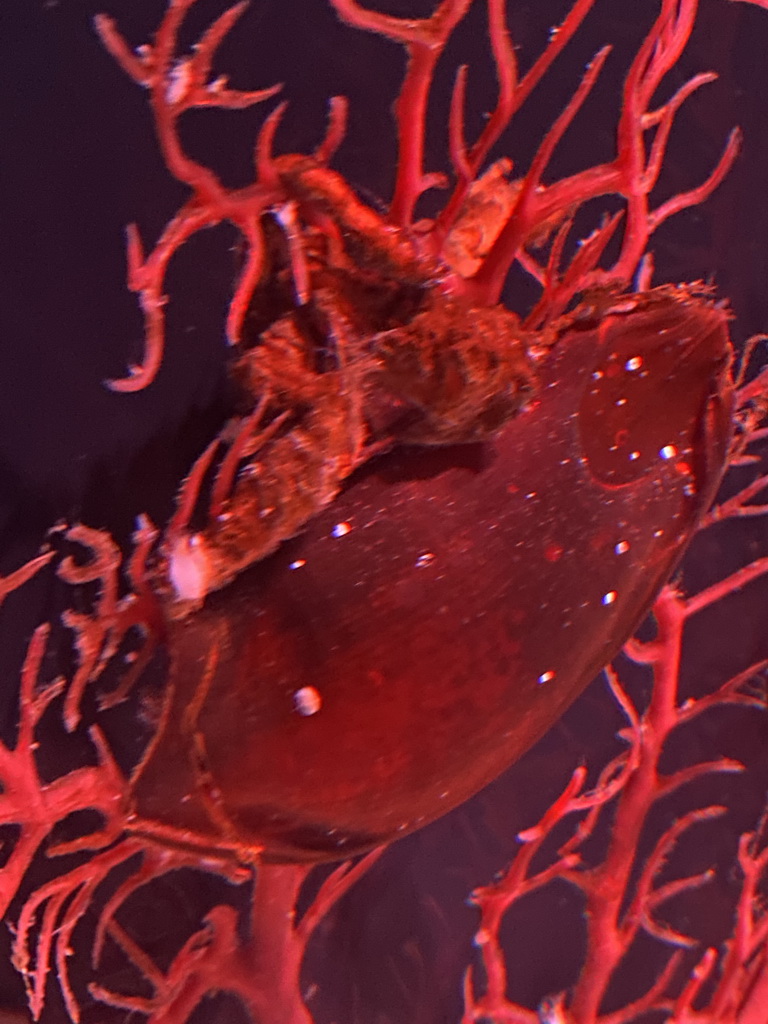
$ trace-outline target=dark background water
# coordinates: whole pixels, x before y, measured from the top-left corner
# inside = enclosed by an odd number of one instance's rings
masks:
[[[58,517],[107,526],[124,538],[137,512],[166,513],[177,481],[217,423],[225,354],[223,318],[237,261],[234,231],[221,227],[194,239],[175,259],[168,277],[168,348],[157,382],[139,395],[113,394],[102,385],[140,353],[142,326],[134,297],[125,289],[124,225],[136,220],[148,248],[186,194],[167,174],[156,149],[146,97],[103,51],[91,27],[92,15],[106,8],[135,45],[147,41],[163,10],[162,0],[8,0],[0,10],[0,122],[2,128],[0,287],[0,537],[5,569],[15,565]],[[514,834],[537,818],[580,757],[600,765],[621,722],[599,681],[540,745],[471,804],[396,846],[344,902],[308,961],[317,1020],[344,1024],[448,1024],[460,1015],[460,978],[471,952],[474,911],[463,902],[473,887],[489,880],[514,851]],[[712,279],[733,308],[735,342],[768,328],[765,274],[768,263],[768,98],[763,87],[768,13],[722,0],[706,0],[686,54],[661,88],[660,101],[696,71],[715,69],[721,78],[687,102],[673,136],[658,199],[700,182],[716,160],[730,127],[738,122],[746,133],[742,151],[727,181],[706,204],[669,221],[653,240],[658,282]],[[278,151],[309,151],[322,136],[327,96],[343,93],[351,99],[351,127],[334,164],[370,202],[386,201],[391,191],[396,156],[390,109],[403,69],[402,51],[385,40],[341,27],[323,0],[255,0],[221,50],[216,66],[243,89],[283,82],[290,106],[277,136]],[[652,0],[603,0],[496,148],[524,171],[543,132],[571,94],[588,58],[606,41],[616,44],[603,78],[558,151],[550,179],[612,156],[620,84],[630,58],[657,10]],[[531,1005],[574,980],[581,932],[578,903],[557,886],[542,901],[525,905],[508,928],[512,996]],[[750,779],[713,782],[701,799],[731,804],[729,820],[708,839],[713,861],[727,868],[735,836],[753,824],[766,787],[766,725],[756,717],[722,714],[690,742],[701,754],[726,753],[758,762]],[[726,673],[768,653],[764,588],[753,587],[743,598],[710,614],[690,644],[685,684],[705,689]],[[483,6],[478,0],[442,60],[430,109],[426,169],[446,171],[445,127],[453,68],[470,63],[468,131],[478,131],[494,96],[493,69],[488,59]],[[236,186],[250,180],[251,141],[269,105],[249,111],[192,113],[183,124],[189,150]],[[699,586],[768,547],[765,522],[702,537],[687,564],[687,583]],[[569,5],[548,1],[510,4],[510,25],[523,70],[538,53]],[[714,897],[687,910],[709,942],[717,942],[728,919],[728,885]],[[182,904],[192,918],[200,882],[192,878],[166,894],[170,905]],[[507,301],[521,312],[534,295],[524,278],[512,276]],[[221,7],[202,0],[190,18],[189,42]],[[433,2],[402,0],[377,6],[396,14],[427,14]],[[11,647],[23,640],[24,625],[5,619]],[[8,974],[6,1005],[18,999],[18,986]],[[56,1024],[63,1011],[53,1002],[43,1019]],[[7,716],[13,714],[14,686],[6,682]],[[435,193],[423,201],[425,216],[440,202]]]

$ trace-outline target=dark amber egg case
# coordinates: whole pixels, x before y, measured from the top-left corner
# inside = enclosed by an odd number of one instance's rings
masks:
[[[353,854],[408,832],[459,804],[500,773],[548,728],[624,642],[679,559],[718,483],[731,436],[731,390],[726,313],[711,302],[682,289],[663,289],[643,296],[630,296],[597,320],[579,314],[565,325],[541,365],[538,398],[489,443],[441,448],[400,448],[368,464],[305,532],[208,600],[202,610],[170,626],[171,681],[164,725],[134,780],[135,812],[148,829],[163,825],[194,845],[262,847],[270,860],[321,860]]]

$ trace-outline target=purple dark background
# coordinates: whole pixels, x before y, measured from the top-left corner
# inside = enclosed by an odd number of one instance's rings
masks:
[[[3,208],[0,409],[0,548],[6,570],[35,548],[46,528],[60,517],[106,527],[125,538],[137,511],[166,514],[175,484],[216,424],[225,350],[222,323],[236,262],[234,232],[220,228],[194,240],[176,259],[169,275],[169,346],[157,382],[140,395],[114,395],[101,384],[139,354],[142,328],[134,297],[126,291],[122,228],[135,219],[148,247],[186,194],[165,172],[155,144],[145,95],[105,55],[91,28],[92,15],[106,8],[134,44],[147,41],[165,6],[160,0],[7,0],[0,10],[0,107],[4,129],[0,181]],[[448,1024],[459,1019],[461,971],[472,956],[473,911],[463,903],[473,886],[487,882],[512,854],[516,832],[536,819],[581,757],[599,767],[614,748],[613,733],[622,723],[598,681],[548,737],[503,778],[455,814],[393,847],[342,905],[308,959],[307,980],[319,987],[310,1003],[320,1024]],[[768,328],[765,274],[768,267],[768,100],[763,89],[768,13],[722,0],[704,0],[693,40],[659,95],[661,100],[693,73],[712,68],[722,77],[689,101],[679,119],[658,197],[697,184],[712,166],[733,123],[744,127],[745,146],[729,178],[707,205],[671,220],[655,238],[656,282],[713,278],[734,309],[734,340]],[[259,88],[282,80],[291,103],[276,141],[280,151],[309,151],[322,135],[326,97],[341,92],[352,100],[350,130],[335,164],[369,201],[390,196],[395,157],[390,105],[399,84],[403,52],[390,42],[340,27],[324,0],[255,0],[220,52],[216,65],[239,88]],[[539,138],[571,93],[587,60],[605,41],[616,44],[607,72],[556,156],[552,177],[612,156],[619,82],[657,8],[652,0],[602,0],[497,149],[525,169]],[[728,871],[735,836],[754,824],[768,782],[766,725],[757,715],[714,714],[677,756],[729,754],[756,763],[749,780],[730,777],[686,790],[681,808],[722,800],[733,812],[688,852],[721,866],[724,882],[705,899],[681,908],[682,923],[715,944],[726,935],[734,878]],[[509,920],[510,995],[530,1005],[573,982],[582,934],[578,904],[564,888],[555,887]],[[768,654],[767,587],[756,586],[698,623],[684,677],[691,691],[710,688],[726,674]],[[451,77],[457,62],[470,63],[470,131],[477,131],[495,95],[481,0],[477,1],[441,63],[431,114],[426,169],[446,169],[444,132]],[[248,181],[252,139],[267,107],[244,113],[209,112],[190,115],[183,125],[189,148],[233,185]],[[686,581],[698,588],[768,547],[765,521],[712,531],[697,542],[686,566]],[[549,26],[562,20],[567,2],[510,3],[510,24],[523,70],[545,45]],[[192,875],[167,883],[166,906],[193,924],[212,897]],[[427,14],[433,0],[391,0],[376,6],[396,14]],[[631,997],[655,963],[644,951],[618,997]],[[189,42],[223,5],[202,0],[190,19]],[[524,279],[512,279],[507,301],[521,311],[533,294]],[[1,971],[0,1007],[19,1001],[19,985]],[[22,640],[17,619],[0,622],[12,648]],[[53,1024],[65,1019],[54,999],[43,1020]],[[5,685],[6,721],[14,714],[14,687]],[[657,821],[669,821],[676,808],[664,807]],[[440,201],[437,193],[423,205],[426,214]]]

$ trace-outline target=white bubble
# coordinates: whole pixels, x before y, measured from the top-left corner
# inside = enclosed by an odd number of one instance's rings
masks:
[[[303,716],[310,716],[316,714],[320,709],[322,705],[321,696],[317,689],[311,686],[306,686],[296,691],[293,696],[295,709]]]

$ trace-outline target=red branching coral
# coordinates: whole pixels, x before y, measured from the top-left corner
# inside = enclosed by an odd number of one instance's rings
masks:
[[[640,712],[626,693],[615,670],[607,669],[610,687],[629,724],[623,734],[629,749],[605,766],[595,787],[585,791],[586,769],[578,767],[565,790],[536,825],[519,834],[522,848],[498,881],[473,893],[482,918],[477,935],[485,977],[482,995],[475,990],[472,971],[467,977],[465,1023],[489,1020],[529,1024],[541,1018],[534,1012],[507,1000],[505,958],[511,954],[500,947],[499,930],[504,913],[518,900],[559,877],[577,887],[583,895],[587,926],[587,944],[583,968],[573,988],[550,1001],[547,1019],[568,1024],[633,1021],[657,1009],[667,1021],[718,1024],[764,1021],[768,988],[768,920],[760,894],[768,865],[764,819],[740,840],[738,858],[742,886],[734,910],[733,937],[722,950],[703,949],[692,971],[683,963],[679,948],[698,949],[697,938],[681,934],[658,918],[666,901],[712,880],[713,870],[660,883],[657,878],[679,839],[688,829],[727,812],[726,806],[707,806],[684,813],[656,839],[650,852],[638,863],[642,832],[652,807],[679,788],[707,773],[743,771],[744,765],[728,758],[690,764],[668,775],[658,769],[662,753],[676,730],[709,711],[727,704],[746,705],[765,714],[765,691],[758,683],[768,667],[768,659],[754,663],[710,693],[682,701],[678,694],[684,628],[691,617],[768,572],[768,557],[763,557],[690,598],[668,585],[652,607],[657,630],[653,641],[630,640],[624,651],[633,662],[651,667],[654,688],[647,706]],[[610,1013],[601,1012],[608,986],[641,930],[671,948],[666,965],[651,988],[635,1001]],[[531,871],[531,863],[552,831],[565,817],[576,814],[580,818],[552,864]],[[613,816],[609,843],[600,862],[590,866],[582,860],[581,849],[609,807]],[[745,499],[768,486],[768,477],[762,475],[715,513],[719,515],[767,514],[768,506],[745,506]],[[700,997],[705,984],[714,978],[703,1002]]]
[[[112,389],[130,393],[150,386],[164,362],[166,269],[180,248],[200,230],[228,221],[244,239],[242,264],[227,315],[226,335],[234,347],[232,418],[195,462],[180,489],[175,513],[161,532],[141,517],[124,575],[120,550],[106,529],[57,526],[44,552],[0,580],[0,603],[20,599],[31,580],[50,577],[66,590],[64,673],[50,672],[51,627],[37,627],[23,660],[15,740],[0,745],[0,824],[8,833],[0,903],[13,922],[13,957],[36,1021],[60,998],[72,1022],[93,1012],[141,1015],[152,1024],[186,1024],[215,993],[228,992],[258,1024],[310,1024],[304,962],[342,899],[384,852],[384,845],[319,875],[305,863],[370,850],[461,801],[518,756],[617,650],[651,675],[647,702],[631,694],[625,660],[605,672],[626,722],[623,751],[602,768],[581,765],[536,825],[519,833],[520,846],[499,878],[473,894],[481,921],[464,989],[464,1024],[624,1024],[654,1012],[670,1024],[761,1024],[768,1001],[768,920],[763,903],[768,861],[764,819],[739,841],[732,935],[721,948],[708,947],[664,916],[673,898],[707,889],[712,869],[667,880],[664,866],[685,834],[726,812],[721,805],[693,806],[647,843],[654,808],[696,779],[746,770],[736,758],[692,759],[669,772],[662,760],[682,728],[729,704],[765,712],[765,659],[746,666],[711,690],[681,697],[682,646],[691,619],[768,574],[768,553],[692,595],[666,581],[695,531],[731,520],[764,516],[767,371],[732,381],[727,311],[702,284],[652,289],[651,235],[671,216],[706,199],[730,171],[740,144],[735,130],[705,181],[657,204],[653,198],[679,107],[714,75],[697,74],[656,107],[655,93],[677,64],[697,18],[696,0],[664,0],[625,77],[614,158],[549,182],[553,154],[596,84],[610,51],[601,48],[519,179],[506,158],[486,165],[504,131],[581,26],[595,0],[577,0],[537,61],[520,77],[502,0],[487,0],[488,32],[498,84],[497,101],[476,141],[466,139],[467,68],[456,73],[447,140],[454,178],[446,203],[431,220],[416,216],[422,194],[449,182],[425,168],[427,109],[439,59],[473,0],[443,0],[428,18],[397,18],[346,0],[329,0],[340,20],[403,45],[409,62],[395,108],[399,149],[393,198],[384,213],[363,202],[330,163],[346,132],[347,101],[332,98],[327,133],[312,155],[274,155],[273,144],[286,104],[267,115],[254,146],[254,181],[234,190],[183,149],[178,120],[193,108],[243,109],[272,98],[280,86],[244,92],[210,76],[217,49],[245,9],[239,3],[218,17],[187,56],[177,55],[180,31],[196,0],[171,0],[152,44],[133,51],[106,14],[96,19],[100,39],[130,77],[149,91],[157,138],[168,170],[191,194],[146,256],[135,225],[128,230],[128,283],[145,315],[145,355]],[[410,664],[403,676],[428,709],[429,731],[399,718],[398,751],[376,758],[369,778],[356,768],[370,755],[367,728],[391,722],[380,708],[399,703],[369,647],[336,663],[337,634],[320,628],[322,657],[301,668],[288,621],[306,610],[282,581],[325,552],[329,536],[345,537],[362,507],[395,526],[397,558],[413,521],[451,515],[458,490],[428,491],[445,468],[412,452],[474,447],[493,457],[470,467],[489,496],[502,485],[505,509],[525,494],[518,519],[496,509],[479,542],[474,508],[445,531],[461,571],[453,611],[470,605],[474,577],[492,581],[479,589],[479,641],[457,611],[455,651],[438,663],[439,687],[410,655],[438,662],[415,610],[385,602],[402,588],[395,561],[377,561],[383,541],[356,550],[379,586],[369,599],[367,635],[392,627],[391,647]],[[507,969],[516,951],[501,939],[505,914],[559,879],[581,894],[587,939],[577,979],[568,989],[529,1007],[510,998]],[[536,570],[545,651],[590,603],[588,626],[556,670],[520,655],[531,629],[522,598],[501,590],[493,573],[492,530],[533,551],[542,532],[573,519],[586,560]],[[216,903],[169,953],[142,943],[133,909],[139,894],[187,867],[232,883],[232,903]],[[330,757],[315,757],[305,722],[333,721],[333,693],[320,686],[321,663],[362,666],[380,704],[343,706]],[[647,990],[609,1010],[610,987],[643,935],[672,950]],[[530,480],[499,477],[500,452],[519,470],[526,450],[547,477],[574,463],[595,488],[559,486],[555,512],[537,512]],[[467,755],[450,734],[451,661],[476,669],[460,714],[467,734],[472,713],[491,725]],[[317,605],[350,638],[359,602],[341,587],[349,556],[335,554]],[[106,713],[125,701],[149,736],[139,757],[124,765],[110,742]],[[624,555],[631,545],[611,532],[616,518],[634,546],[632,572],[581,601],[608,550]],[[498,305],[504,283],[515,264],[538,284],[538,299],[524,318]],[[503,701],[485,690],[498,677],[516,682],[514,718],[534,721],[524,736],[498,723]],[[623,205],[576,245],[572,237],[585,203],[616,196]],[[704,516],[726,463],[753,474]],[[396,492],[393,480],[371,481],[384,451],[401,460],[410,491]],[[81,764],[50,770],[57,736],[81,738]],[[271,577],[257,576],[259,606],[239,588],[243,571],[277,552]],[[167,653],[168,683],[136,699],[137,686]],[[234,684],[242,674],[260,679],[258,715]],[[441,756],[424,795],[416,747]],[[641,382],[644,405],[592,381]],[[558,427],[579,422],[575,451],[560,459]],[[278,766],[273,776],[251,773],[250,746]],[[409,581],[440,560],[430,548],[407,566]],[[651,604],[655,635],[625,639]],[[546,403],[574,380],[581,389],[574,407]],[[557,565],[566,553],[557,536],[545,544],[542,564]],[[237,645],[257,619],[256,659]],[[238,718],[246,722],[248,743],[232,744]],[[428,628],[447,605],[430,597]],[[628,518],[605,511],[624,494]],[[287,656],[294,675],[267,674]],[[660,353],[663,371],[636,373]],[[110,957],[124,965],[119,980],[103,966]]]
[[[733,131],[719,162],[704,182],[652,209],[650,195],[658,180],[676,113],[690,95],[713,78],[711,73],[696,75],[659,108],[651,107],[657,88],[676,63],[690,35],[698,4],[667,0],[626,76],[616,158],[545,187],[541,181],[554,151],[597,80],[610,48],[601,49],[560,117],[545,136],[523,181],[506,183],[507,162],[496,166],[491,223],[467,224],[485,235],[462,255],[475,258],[470,275],[461,267],[442,287],[469,293],[485,304],[497,302],[510,266],[518,259],[542,285],[545,296],[528,321],[533,326],[554,318],[577,292],[600,285],[627,286],[644,255],[651,235],[668,217],[705,200],[724,178],[738,150],[738,131]],[[264,242],[258,219],[265,210],[276,207],[289,227],[297,211],[282,167],[271,154],[271,144],[285,105],[268,117],[254,150],[255,181],[244,189],[227,190],[213,172],[184,154],[176,123],[187,110],[202,107],[239,109],[276,95],[280,86],[249,92],[230,90],[224,78],[209,81],[214,52],[245,8],[235,4],[209,28],[190,57],[176,57],[177,33],[194,0],[172,3],[153,44],[134,54],[108,16],[97,18],[97,28],[107,48],[135,81],[150,91],[158,138],[169,171],[192,190],[193,196],[171,222],[146,260],[135,225],[128,232],[128,286],[138,293],[146,321],[146,354],[127,379],[111,382],[117,390],[137,390],[152,382],[163,356],[164,273],[175,252],[197,231],[229,219],[242,233],[249,249],[229,310],[227,336],[232,344],[240,341],[243,321],[262,272]],[[352,0],[331,0],[340,17],[352,25],[401,42],[410,57],[407,73],[395,108],[400,149],[395,190],[386,222],[403,229],[417,227],[422,249],[453,262],[450,234],[468,213],[465,204],[495,143],[582,23],[595,0],[579,0],[552,35],[547,49],[519,81],[515,54],[506,30],[503,5],[497,0],[488,3],[488,26],[499,84],[498,101],[481,136],[469,147],[465,139],[462,116],[467,70],[463,67],[456,78],[450,127],[450,150],[457,182],[439,217],[433,223],[414,225],[414,209],[421,194],[445,181],[423,170],[426,106],[438,58],[472,0],[445,0],[429,19],[397,19],[365,9]],[[623,195],[628,205],[621,253],[609,269],[594,269],[620,220],[613,217],[587,241],[564,269],[560,263],[574,208],[603,195]],[[328,134],[312,157],[317,167],[326,167],[344,136],[347,103],[339,96],[331,102]],[[539,265],[526,247],[542,233],[561,226],[546,266]],[[342,230],[352,230],[352,215],[337,210],[344,203],[358,208],[350,191],[334,196],[329,187],[328,211],[343,217]],[[305,295],[303,257],[293,247],[291,257],[297,296]],[[393,234],[381,246],[397,249]]]

